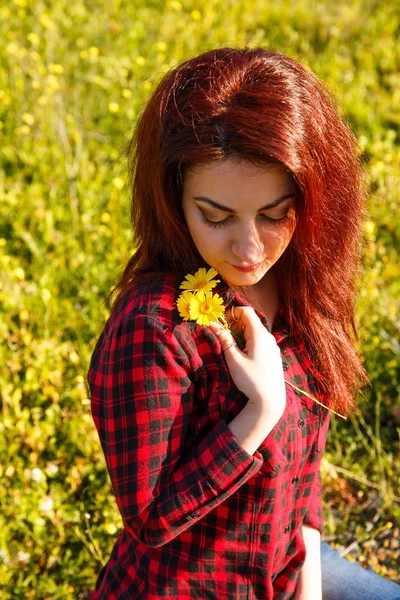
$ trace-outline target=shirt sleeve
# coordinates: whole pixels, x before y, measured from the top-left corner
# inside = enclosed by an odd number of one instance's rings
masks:
[[[182,450],[193,406],[194,385],[189,358],[174,334],[159,321],[146,315],[135,315],[121,322],[108,337],[88,378],[91,394],[92,415],[97,429],[117,503],[126,528],[136,540],[150,546],[160,546],[167,543],[202,517],[232,494],[261,468],[263,461],[261,453],[250,455],[239,443],[222,418],[216,422],[202,440],[183,454]]]

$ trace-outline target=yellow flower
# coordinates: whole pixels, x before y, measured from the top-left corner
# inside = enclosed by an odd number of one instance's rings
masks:
[[[218,321],[219,318],[223,316],[225,309],[222,298],[218,294],[214,294],[210,291],[205,292],[199,291],[195,296],[194,293],[190,299],[190,305],[189,310],[191,319],[196,320],[197,324],[204,325],[209,325],[211,321]]]
[[[218,273],[214,268],[210,268],[206,273],[206,268],[200,268],[194,275],[188,274],[186,277],[187,281],[183,281],[181,285],[180,284],[180,289],[189,290],[195,293],[202,291],[203,292],[210,292],[213,287],[215,287],[220,280],[212,280]]]
[[[114,102],[110,102],[108,105],[108,108],[110,112],[115,114],[116,113],[118,112],[120,107],[118,103]]]
[[[241,332],[234,321],[230,328],[225,315],[225,307],[223,304],[223,299],[217,293],[213,294],[211,290],[220,280],[212,280],[218,273],[214,268],[210,268],[206,273],[206,268],[200,268],[194,275],[188,274],[185,280],[181,283],[180,288],[186,290],[180,294],[176,302],[177,307],[180,315],[186,321],[190,319],[195,320],[197,324],[202,325],[209,326],[211,321],[221,323],[223,327],[229,331],[235,340],[240,350],[244,350],[246,346],[246,341],[242,332]],[[290,382],[285,379],[283,380],[300,393],[306,395],[317,403],[330,411],[346,420],[346,417],[335,411],[318,400],[313,396],[302,390]]]
[[[119,177],[116,177],[112,179],[112,182],[116,189],[119,190],[123,189],[124,185],[124,181],[123,179]]]
[[[180,316],[184,318],[184,320],[189,320],[190,318],[190,299],[191,299],[193,295],[191,291],[186,291],[182,293],[181,293],[177,301],[177,306]]]

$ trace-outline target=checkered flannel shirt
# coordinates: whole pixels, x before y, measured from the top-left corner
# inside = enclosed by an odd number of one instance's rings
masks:
[[[300,526],[304,524],[322,531],[321,482],[319,472],[329,421],[329,411],[287,385],[287,405],[281,418],[252,456],[246,452],[227,425],[246,406],[247,398],[233,383],[218,339],[209,328],[181,318],[176,307],[180,281],[170,274],[156,282],[139,284],[121,299],[118,309],[107,322],[94,349],[88,373],[92,412],[124,527],[117,539],[108,562],[101,569],[91,600],[122,600],[172,598],[205,600],[288,599],[292,597],[305,557],[305,547]],[[290,331],[282,304],[274,322],[272,332],[280,348],[285,378],[324,402],[314,370],[301,337],[297,331]],[[249,306],[248,302],[223,281],[213,291],[222,294],[225,306]],[[263,324],[270,330],[266,317],[256,310]]]

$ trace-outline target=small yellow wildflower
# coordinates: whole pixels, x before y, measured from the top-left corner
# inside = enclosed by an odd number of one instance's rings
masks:
[[[220,280],[215,280],[211,281],[218,273],[214,268],[210,268],[206,273],[206,268],[201,268],[193,275],[189,274],[185,276],[187,281],[183,281],[181,285],[180,284],[180,289],[189,290],[196,293],[201,291],[204,292],[210,292],[213,287],[215,287]]]
[[[116,189],[119,190],[123,189],[124,185],[124,181],[123,179],[119,177],[115,177],[112,181],[113,184]]]
[[[42,13],[39,18],[41,25],[46,29],[54,29],[55,27],[55,25],[53,21],[52,21],[47,13]]]
[[[191,17],[194,21],[199,22],[201,19],[201,12],[198,10],[193,10],[191,13]]]
[[[23,125],[20,127],[18,127],[14,129],[15,134],[19,136],[20,135],[27,135],[29,134],[31,130],[29,126],[27,125]]]
[[[46,288],[42,288],[41,292],[41,296],[44,302],[47,303],[51,298],[51,292]]]
[[[34,124],[35,120],[34,116],[31,114],[26,112],[22,114],[22,121],[25,123],[30,126]]]
[[[181,11],[182,9],[182,4],[177,0],[170,0],[170,1],[168,4],[168,8],[169,8],[177,12]]]
[[[52,74],[49,74],[47,77],[47,90],[52,91],[57,91],[60,87],[60,85],[58,81],[56,76]]]
[[[28,41],[33,45],[31,46],[38,47],[40,44],[40,38],[38,34],[34,32],[30,32],[27,36]]]
[[[108,110],[112,113],[117,113],[119,110],[119,104],[115,102],[110,102],[108,105]]]
[[[106,523],[104,527],[105,530],[108,534],[113,535],[117,532],[117,526],[113,523]]]
[[[54,74],[61,74],[64,72],[64,68],[61,64],[57,63],[52,63],[49,67],[49,71],[50,71]]]
[[[196,320],[197,324],[204,325],[209,325],[211,321],[218,321],[219,318],[223,316],[225,309],[222,298],[218,294],[214,294],[210,291],[205,292],[200,291],[195,295],[193,294],[189,301],[190,305],[189,310],[191,319]]]
[[[78,364],[80,360],[80,358],[78,354],[73,350],[69,353],[69,358],[72,363],[74,364]]]
[[[192,292],[190,291],[186,291],[182,293],[181,293],[177,301],[177,305],[178,311],[181,317],[186,321],[190,319],[190,300],[193,296]]]
[[[364,223],[364,228],[365,232],[369,234],[373,234],[375,231],[375,223],[372,221],[369,220]]]
[[[100,52],[98,47],[94,46],[91,46],[89,49],[89,54],[90,58],[96,58],[98,57]]]

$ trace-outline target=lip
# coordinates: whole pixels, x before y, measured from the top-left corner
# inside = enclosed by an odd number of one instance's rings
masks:
[[[232,266],[239,271],[244,272],[249,272],[254,271],[259,267],[261,263],[257,263],[257,264],[247,267],[241,267],[233,265],[230,266]]]

